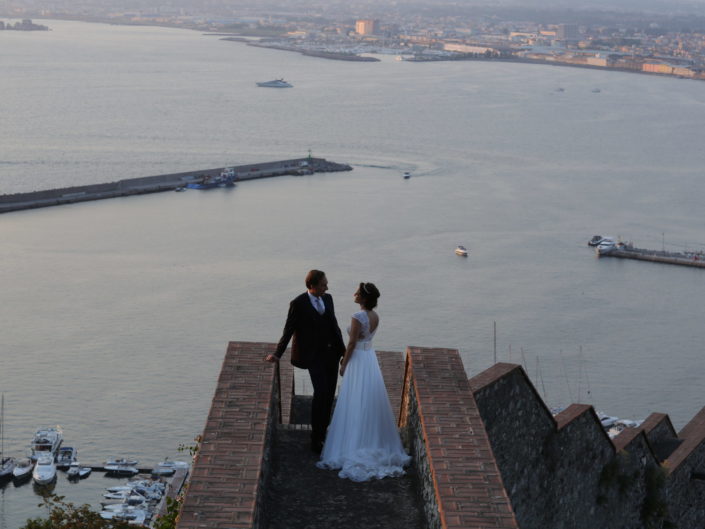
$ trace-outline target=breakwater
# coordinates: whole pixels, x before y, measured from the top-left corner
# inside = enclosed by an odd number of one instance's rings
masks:
[[[614,257],[654,262],[668,264],[705,268],[705,255],[701,253],[681,252],[670,252],[638,248],[630,245],[620,245],[611,250],[598,252],[598,257]]]
[[[213,178],[219,176],[225,167],[126,179],[108,183],[86,185],[23,193],[0,195],[0,213],[112,198],[176,190],[190,183],[201,181],[206,177]],[[286,175],[302,175],[320,172],[332,172],[353,170],[351,166],[328,161],[321,158],[307,157],[303,158],[234,166],[237,181],[242,181]]]

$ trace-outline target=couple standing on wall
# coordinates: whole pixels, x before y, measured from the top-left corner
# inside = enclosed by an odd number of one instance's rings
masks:
[[[372,342],[379,323],[379,317],[375,310],[380,293],[373,283],[360,283],[353,299],[361,308],[353,314],[348,331],[348,344],[346,348],[335,314],[332,296],[327,294],[328,282],[324,272],[312,269],[306,276],[306,291],[291,301],[283,333],[274,354],[265,356],[265,361],[278,362],[292,337],[291,363],[296,367],[308,369],[314,390],[311,414],[311,449],[320,456],[317,467],[339,470],[339,476],[357,481],[401,475],[410,458],[403,449]],[[339,372],[343,379],[332,419],[331,415]]]

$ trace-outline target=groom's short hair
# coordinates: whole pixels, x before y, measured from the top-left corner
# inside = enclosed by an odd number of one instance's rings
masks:
[[[325,277],[325,272],[318,270],[313,269],[308,272],[305,279],[305,283],[308,290],[309,289],[316,285],[318,285],[321,280]]]

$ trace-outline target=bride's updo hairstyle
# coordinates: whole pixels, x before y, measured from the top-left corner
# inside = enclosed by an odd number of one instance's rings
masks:
[[[362,282],[364,283],[360,283],[358,291],[362,300],[362,303],[366,310],[370,310],[374,309],[377,305],[377,301],[380,296],[380,293],[376,286],[372,283],[366,283]]]

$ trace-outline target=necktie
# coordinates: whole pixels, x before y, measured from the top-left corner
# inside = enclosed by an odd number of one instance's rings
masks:
[[[319,314],[323,315],[325,308],[322,300],[320,297],[316,297],[316,308]]]

